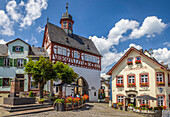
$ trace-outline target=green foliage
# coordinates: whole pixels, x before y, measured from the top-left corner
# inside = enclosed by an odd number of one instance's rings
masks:
[[[142,110],[146,110],[146,108],[144,107],[142,107]]]
[[[30,97],[34,97],[33,91],[30,91],[28,96]]]
[[[54,104],[57,103],[64,103],[64,99],[56,99],[54,103]]]
[[[44,102],[45,101],[44,98],[42,98],[38,100],[40,101],[38,102]]]
[[[158,107],[154,107],[154,110],[158,110]]]
[[[61,81],[62,79],[62,83],[66,83],[70,84],[76,80],[74,79],[77,79],[79,75],[76,73],[74,71],[68,64],[65,64],[62,62],[57,61],[54,65],[54,68],[57,74],[57,76]]]
[[[105,96],[105,93],[102,93],[102,97],[104,100]]]

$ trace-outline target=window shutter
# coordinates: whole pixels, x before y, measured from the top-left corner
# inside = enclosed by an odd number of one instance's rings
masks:
[[[24,59],[24,65],[26,65],[27,61],[28,60]]]
[[[4,62],[3,64],[3,58],[0,58],[0,66],[3,66]]]
[[[13,67],[13,59],[10,59],[10,67]]]
[[[10,77],[9,82],[9,87],[11,85],[11,81],[12,79]]]
[[[13,46],[13,52],[15,52],[15,46]]]
[[[23,47],[21,47],[21,52],[23,52]]]
[[[14,67],[17,67],[17,59],[14,59]]]
[[[2,85],[3,81],[2,83],[3,79],[1,77],[0,79],[0,86],[2,86]]]

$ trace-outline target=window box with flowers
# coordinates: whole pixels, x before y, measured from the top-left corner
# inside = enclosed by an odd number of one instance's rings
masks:
[[[165,86],[165,83],[163,82],[157,82],[157,85],[160,86]]]
[[[140,83],[140,86],[143,87],[148,87],[149,85],[149,84],[145,82],[146,83]]]
[[[117,105],[119,106],[123,106],[123,103],[122,102],[118,102]]]
[[[141,62],[141,57],[136,57],[135,63],[138,64],[142,63]]]
[[[122,84],[117,84],[117,87],[124,87],[124,85]]]
[[[134,62],[131,61],[127,62],[127,65],[132,65],[133,63]]]
[[[129,82],[128,87],[136,87],[136,84],[134,83],[130,83]]]

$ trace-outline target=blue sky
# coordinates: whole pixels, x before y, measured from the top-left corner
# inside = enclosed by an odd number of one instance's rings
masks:
[[[17,38],[20,38],[26,41],[31,45],[40,46],[42,45],[43,35],[44,31],[43,30],[47,21],[47,17],[49,17],[49,22],[60,26],[59,22],[62,15],[65,11],[65,7],[67,2],[69,3],[69,13],[73,16],[73,20],[75,21],[73,28],[74,33],[88,38],[92,39],[103,56],[102,63],[102,74],[108,71],[112,65],[114,65],[129,47],[133,46],[139,49],[146,49],[153,48],[154,52],[154,56],[160,61],[164,61],[165,63],[170,65],[170,30],[169,26],[170,20],[169,10],[170,2],[169,0],[22,0],[1,0],[0,9],[0,44]]]

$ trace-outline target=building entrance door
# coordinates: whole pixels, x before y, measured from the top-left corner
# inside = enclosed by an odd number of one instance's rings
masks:
[[[136,106],[136,97],[135,99],[136,95],[132,94],[129,94],[128,97],[129,100],[128,100],[130,104],[134,104],[132,105]]]
[[[20,92],[24,92],[24,80],[20,80]]]

